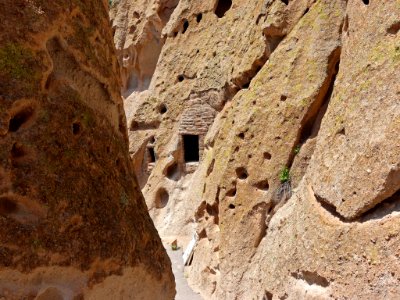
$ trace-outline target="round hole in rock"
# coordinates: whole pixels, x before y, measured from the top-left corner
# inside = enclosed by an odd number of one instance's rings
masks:
[[[281,100],[282,101],[286,101],[287,100],[287,96],[285,95],[281,95],[280,101]]]
[[[155,205],[158,209],[166,207],[166,204],[167,206],[169,199],[169,195],[165,188],[160,188],[157,192],[156,194]]]
[[[362,0],[365,5],[369,5],[369,0]]]
[[[238,137],[241,139],[244,139],[245,138],[245,134],[243,132],[239,134],[238,133]]]
[[[224,17],[225,13],[230,9],[232,5],[232,1],[230,0],[218,0],[218,2],[215,10],[215,14],[216,14],[218,18],[220,18]]]
[[[79,122],[74,122],[72,125],[72,131],[74,135],[78,135],[81,131],[81,126]]]
[[[33,115],[34,111],[35,110],[31,107],[25,107],[18,112],[10,119],[9,124],[9,131],[11,132],[15,132],[19,130],[21,126],[22,126],[30,120]]]
[[[229,197],[233,197],[235,196],[237,191],[235,186],[234,188],[233,186],[233,188],[226,192],[226,196]]]
[[[154,144],[155,142],[155,137],[153,136],[149,139],[149,143]]]
[[[196,19],[197,23],[201,23],[200,22],[202,19],[202,13],[198,13],[200,14],[197,14]]]
[[[160,105],[160,114],[165,114],[166,113],[168,109],[166,105],[164,103]]]
[[[337,133],[339,135],[346,135],[346,132],[345,127],[341,128]]]
[[[386,30],[388,34],[394,35],[398,35],[397,34],[400,30],[400,21],[398,21],[394,23]],[[399,47],[396,47],[396,51],[400,50],[399,49]]]
[[[271,160],[272,156],[269,152],[264,152],[263,157],[264,155],[264,159],[269,160]]]
[[[236,169],[236,173],[238,178],[242,180],[244,180],[248,178],[248,174],[247,170],[243,167],[240,167]]]
[[[184,34],[187,30],[189,28],[189,24],[188,20],[184,20],[182,34]]]
[[[165,114],[167,111],[168,110],[166,105],[162,103],[162,105],[161,103],[159,107],[159,111],[161,114]]]
[[[178,77],[178,81],[181,82],[184,80],[184,76],[183,75],[179,75]]]
[[[0,199],[0,214],[7,215],[13,213],[17,210],[17,204],[14,200],[7,197],[3,197],[1,198]]]
[[[179,180],[180,176],[180,170],[178,165],[175,161],[172,165],[168,166],[166,170],[166,174],[167,178],[168,178],[175,181]]]
[[[229,206],[229,209],[235,209],[235,205],[233,204],[229,204],[228,208]]]
[[[199,239],[202,239],[207,237],[207,234],[205,229],[203,229],[199,234],[198,232]]]
[[[290,4],[289,3],[289,0],[281,0],[281,2],[282,2],[286,5]]]
[[[269,189],[269,183],[267,179],[260,181],[255,184],[255,187],[261,190],[268,191]]]

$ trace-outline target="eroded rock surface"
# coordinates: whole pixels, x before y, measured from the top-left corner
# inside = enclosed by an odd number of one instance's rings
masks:
[[[194,2],[190,1],[180,1],[162,31],[161,37],[164,44],[148,89],[139,93],[139,90],[131,93],[125,101],[131,143],[130,148],[133,157],[136,173],[146,198],[147,204],[161,234],[176,235],[192,235],[195,209],[200,203],[197,196],[204,188],[199,179],[206,176],[204,172],[197,170],[199,161],[204,158],[205,136],[217,116],[239,90],[247,88],[253,78],[260,70],[279,43],[296,22],[305,12],[311,1],[301,1],[291,6],[290,13],[285,12],[286,4],[279,2],[265,5],[264,1],[256,1],[250,4],[238,2],[229,5],[229,1],[218,3],[211,1]],[[142,15],[152,7],[152,12],[157,14],[149,19],[162,20],[158,7],[167,5],[162,1],[148,3],[148,7],[132,1],[116,2],[111,15],[115,29],[115,42],[122,47],[121,54],[141,47],[138,42],[145,40],[146,35],[140,30],[129,36],[126,27],[119,27],[120,21],[127,7],[137,10],[143,9],[137,14]],[[121,58],[123,72],[130,72],[131,68],[123,63]],[[266,19],[266,10],[273,12],[273,18]],[[148,24],[147,20],[138,20],[137,24]],[[248,22],[255,26],[242,26]]]
[[[185,1],[181,0],[162,30],[163,46],[151,81],[146,91],[131,93],[125,100],[129,130],[130,149],[137,174],[153,219],[161,235],[192,235],[195,229],[199,237],[191,264],[187,269],[190,284],[207,299],[370,299],[379,298],[396,299],[400,295],[399,282],[400,170],[400,86],[397,79],[400,75],[400,1],[333,0],[207,1]],[[131,44],[135,39],[128,38],[125,43]]]
[[[148,89],[157,64],[158,59],[164,44],[161,34],[162,30],[170,18],[179,1],[179,0],[121,0],[117,1],[113,1],[111,6],[110,15],[116,48],[119,62],[122,67],[123,94],[128,95],[133,92],[140,92]]]
[[[111,28],[108,23],[108,3],[104,1],[43,1],[5,0],[0,3],[0,14],[2,21],[0,27],[0,299],[173,299],[175,291],[170,263],[148,213],[130,162],[124,112],[119,88],[120,84],[118,64],[112,44]]]

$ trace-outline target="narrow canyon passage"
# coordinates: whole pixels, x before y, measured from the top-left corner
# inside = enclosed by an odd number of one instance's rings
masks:
[[[176,291],[175,300],[202,300],[203,298],[198,294],[194,292],[188,284],[187,279],[186,280],[187,275],[184,271],[184,264],[182,256],[183,255],[183,251],[182,247],[180,247],[178,242],[178,248],[175,250],[172,249],[171,244],[175,241],[167,238],[168,239],[163,239],[163,244],[167,251],[167,253],[171,260],[172,268],[174,274],[176,286]]]

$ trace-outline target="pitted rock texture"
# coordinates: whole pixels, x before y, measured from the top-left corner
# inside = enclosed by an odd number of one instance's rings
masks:
[[[110,16],[119,63],[122,66],[121,73],[123,85],[123,94],[128,95],[133,92],[143,91],[148,88],[155,70],[156,66],[164,41],[161,35],[162,30],[168,21],[172,13],[180,0],[117,0],[112,2],[110,12]]]
[[[396,299],[400,296],[399,282],[400,170],[400,86],[397,79],[400,75],[400,2],[369,0],[277,0],[245,2],[237,0],[187,1],[181,0],[163,29],[161,37],[165,41],[147,91],[129,93],[124,102],[127,113],[131,154],[150,213],[161,235],[192,235],[195,230],[199,237],[191,264],[186,270],[190,284],[207,299]]]
[[[207,176],[196,172],[200,160],[204,159],[205,135],[210,129],[214,119],[239,90],[247,88],[253,78],[260,70],[279,43],[306,11],[313,1],[298,1],[288,8],[281,1],[265,5],[264,1],[255,1],[250,4],[235,0],[231,5],[224,5],[225,1],[180,1],[162,31],[163,46],[154,74],[147,90],[132,92],[124,101],[129,130],[130,148],[137,176],[151,214],[161,235],[192,235],[196,208],[201,202],[198,196],[204,188],[197,178]],[[151,7],[135,5],[135,1],[115,2],[111,15],[116,30],[114,38],[118,47],[122,35],[125,47],[121,53],[139,46],[137,41],[146,39],[146,35],[139,30],[131,35],[124,35],[128,30],[118,26],[127,6],[131,9],[147,11]],[[161,189],[168,194],[168,202],[160,208],[158,204]],[[198,139],[197,145],[185,145],[185,135],[194,136]],[[189,152],[197,152],[199,157],[194,159],[186,157],[185,149]],[[131,69],[122,63],[123,74]],[[167,2],[157,1],[157,5],[165,6]],[[139,20],[138,24],[148,24],[147,20]],[[115,15],[115,11],[120,12],[121,16]],[[266,19],[267,12],[272,16]],[[146,15],[143,11],[138,15]],[[161,18],[157,12],[157,19]],[[253,26],[244,26],[249,23]]]
[[[135,177],[128,153],[128,142],[125,117],[119,88],[120,84],[118,64],[112,44],[112,35],[108,19],[108,3],[104,1],[41,1],[5,1],[0,4],[1,23],[0,28],[0,299],[173,299],[175,291],[170,263],[149,215]]]

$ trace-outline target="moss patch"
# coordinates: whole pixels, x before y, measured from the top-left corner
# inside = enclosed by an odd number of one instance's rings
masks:
[[[13,79],[31,81],[37,77],[32,67],[35,61],[33,53],[30,49],[27,49],[18,44],[10,43],[0,48],[0,74],[4,76],[10,77]]]

